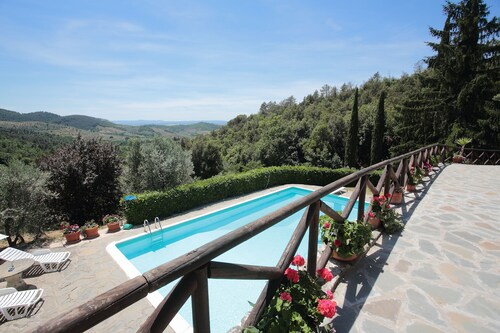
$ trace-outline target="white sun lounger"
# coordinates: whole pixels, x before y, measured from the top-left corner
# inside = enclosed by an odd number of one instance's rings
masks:
[[[22,291],[18,291],[14,288],[5,288],[0,290],[0,312],[7,320],[11,320],[20,318],[24,317],[28,315],[31,307],[35,305],[40,299],[43,293],[43,289],[37,289]]]
[[[339,195],[343,194],[347,192],[346,187],[341,187],[336,190],[331,193],[338,195]]]
[[[7,261],[12,261],[22,259],[32,259],[35,261],[35,265],[40,265],[44,272],[51,272],[59,270],[68,259],[71,253],[69,252],[52,252],[49,250],[36,250],[30,253],[23,251],[10,247],[0,252],[0,259]]]

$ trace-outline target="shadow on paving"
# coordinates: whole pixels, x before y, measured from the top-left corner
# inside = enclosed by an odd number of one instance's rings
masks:
[[[335,328],[338,333],[349,332],[353,326],[371,291],[373,286],[380,274],[384,272],[384,268],[387,264],[389,256],[400,237],[404,237],[404,229],[402,233],[396,233],[391,235],[383,233],[365,257],[355,263],[342,279],[341,283],[346,285],[345,293],[342,307],[337,308],[337,315],[332,322]],[[410,194],[405,194],[402,205],[396,205],[395,208],[400,210],[404,224],[408,223],[412,215],[422,199],[427,193],[431,186],[447,165],[443,165],[438,168],[434,168],[434,174],[424,180],[418,190]],[[370,279],[371,283],[367,280]]]

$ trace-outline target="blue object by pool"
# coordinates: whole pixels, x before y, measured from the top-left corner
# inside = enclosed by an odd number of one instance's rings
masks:
[[[290,187],[285,189],[205,215],[197,217],[161,230],[117,243],[116,247],[133,265],[139,272],[143,273],[166,262],[176,258],[200,246],[209,242],[274,211],[312,192],[311,191],[295,187]],[[242,319],[251,308],[249,302],[255,303],[266,281],[209,279],[209,295],[211,331],[216,332],[225,332],[240,323]],[[223,262],[257,265],[275,266],[279,259],[305,210],[303,209],[253,238],[214,259]],[[349,199],[333,195],[329,195],[321,199],[336,211],[342,210],[346,205]],[[180,311],[180,315],[188,322],[192,323],[191,304],[189,300]],[[307,257],[307,233],[297,253]],[[177,281],[170,284],[160,289],[160,293],[165,297]],[[357,203],[350,215],[350,220],[355,220],[357,215]],[[365,203],[366,209],[369,203]]]
[[[132,195],[129,195],[125,196],[124,200],[127,201],[135,200],[136,198],[136,196]]]

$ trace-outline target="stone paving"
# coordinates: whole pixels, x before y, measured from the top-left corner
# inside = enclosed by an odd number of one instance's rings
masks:
[[[500,225],[497,220],[500,215],[500,166],[474,166],[452,164],[431,176],[431,181],[418,186],[416,194],[406,194],[404,203],[401,208],[406,225],[405,230],[399,235],[390,236],[383,234],[365,256],[344,276],[335,292],[335,297],[339,306],[338,313],[333,322],[337,332],[481,332],[500,332]]]

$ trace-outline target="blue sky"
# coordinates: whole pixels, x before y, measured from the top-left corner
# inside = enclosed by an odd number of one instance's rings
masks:
[[[434,0],[282,1],[233,0],[217,1],[184,1],[74,0],[70,1],[0,0],[0,107],[20,112],[47,111],[62,115],[81,114],[113,120],[229,120],[239,114],[257,113],[261,103],[267,101],[280,101],[292,95],[298,100],[324,85],[339,86],[343,83],[361,84],[378,71],[383,76],[399,77],[403,73],[413,73],[416,63],[432,52],[424,43],[431,40],[427,27],[441,28],[445,20],[442,10],[443,1]]]

